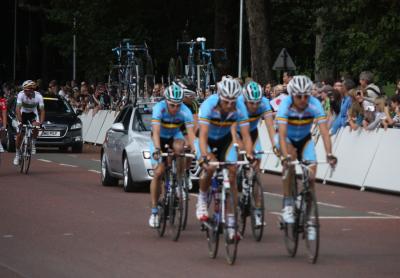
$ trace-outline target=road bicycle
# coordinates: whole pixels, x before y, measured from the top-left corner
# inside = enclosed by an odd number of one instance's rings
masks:
[[[291,161],[288,165],[293,166],[293,171],[289,171],[289,166],[284,171],[283,176],[285,179],[288,175],[292,175],[291,190],[295,201],[294,212],[294,216],[295,222],[292,224],[285,223],[281,218],[280,222],[280,226],[284,233],[284,239],[286,248],[290,256],[293,257],[296,255],[298,247],[298,242],[300,234],[305,241],[305,245],[307,250],[309,262],[314,264],[317,261],[319,252],[320,232],[320,228],[317,203],[315,191],[310,188],[310,166],[317,164],[327,163],[326,161],[314,162],[311,164],[306,161]],[[298,164],[301,168],[301,181],[302,188],[300,192],[298,192],[298,183],[296,174],[294,168]]]
[[[238,175],[238,186],[241,185],[242,189],[242,193],[239,199],[239,231],[242,236],[244,236],[246,227],[247,217],[250,217],[251,230],[253,237],[256,241],[260,241],[262,239],[263,235],[265,219],[265,206],[264,192],[258,171],[250,164],[239,166]],[[270,154],[273,152],[255,151],[254,155],[263,154]],[[244,155],[245,154],[245,150],[238,153]]]
[[[177,49],[178,57],[174,68],[174,60],[171,59],[169,67],[169,77],[171,81],[175,78],[181,78],[186,75],[192,82],[196,84],[198,88],[204,91],[215,85],[217,81],[217,76],[213,60],[215,53],[223,53],[223,60],[227,60],[226,49],[222,48],[218,49],[206,49],[206,38],[200,37],[195,40],[187,41],[177,41]],[[180,55],[180,45],[187,45],[188,49],[186,69],[183,71],[183,66],[182,59]]]
[[[154,79],[153,72],[153,66],[152,59],[149,53],[148,47],[146,43],[142,45],[134,45],[131,39],[123,39],[118,47],[113,48],[112,51],[116,57],[116,64],[113,64],[109,73],[108,84],[109,88],[117,90],[120,94],[126,92],[128,96],[128,103],[132,103],[136,106],[137,99],[144,96],[144,92],[149,90],[149,88],[145,88],[145,85],[149,85],[149,80]],[[153,78],[149,77],[153,76]]]
[[[210,217],[205,221],[202,222],[203,230],[205,230],[208,244],[208,251],[209,257],[214,259],[218,253],[219,235],[223,234],[225,249],[225,255],[226,259],[229,264],[234,264],[237,254],[238,243],[240,239],[238,235],[238,209],[236,206],[236,201],[232,192],[229,180],[229,175],[228,166],[234,166],[245,165],[249,163],[248,161],[222,162],[211,161],[207,164],[218,167],[214,174],[208,194],[208,198],[207,202]],[[229,212],[234,218],[234,224],[230,224],[228,217],[228,208],[230,209]],[[229,234],[229,229],[234,229],[234,235],[232,239]]]
[[[159,225],[157,229],[158,235],[163,238],[167,225],[173,240],[177,241],[183,228],[185,213],[187,218],[188,203],[184,200],[186,195],[184,191],[186,179],[186,172],[183,168],[178,171],[178,166],[184,168],[185,158],[195,158],[194,154],[188,153],[176,154],[168,148],[168,152],[160,154],[167,166],[164,176],[164,181],[163,195],[158,204]],[[170,157],[172,159],[169,167],[168,162],[166,160]]]
[[[39,129],[41,128],[37,126],[33,126],[31,125],[33,124],[30,123],[22,125],[21,130],[21,134],[23,134],[21,145],[19,149],[20,153],[20,159],[19,163],[20,167],[20,173],[23,173],[28,174],[28,172],[30,167],[32,152],[33,129]]]

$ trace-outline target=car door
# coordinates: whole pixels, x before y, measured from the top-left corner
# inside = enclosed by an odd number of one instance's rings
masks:
[[[118,138],[119,138],[121,132],[117,131],[114,130],[110,128],[107,132],[107,137],[105,151],[107,155],[109,163],[109,168],[110,166],[111,171],[115,172],[117,167],[116,168],[117,147],[116,143]],[[115,120],[114,123],[122,123],[122,121],[127,112],[129,107],[125,107],[119,114]]]
[[[129,140],[129,133],[128,135],[129,124],[131,120],[133,108],[134,107],[130,106],[127,111],[122,120],[122,123],[124,127],[124,132],[119,132],[115,134],[115,149],[116,147],[115,156],[115,171],[119,173],[123,173],[123,162],[122,158],[123,156],[123,152]]]

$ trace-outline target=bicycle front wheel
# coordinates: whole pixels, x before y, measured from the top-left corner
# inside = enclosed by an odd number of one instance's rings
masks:
[[[165,233],[166,227],[167,214],[167,210],[168,206],[166,205],[166,201],[167,200],[163,199],[159,201],[158,205],[158,209],[159,225],[157,228],[157,232],[159,236],[159,237],[163,237]]]
[[[182,218],[183,208],[183,194],[182,185],[181,181],[178,181],[176,187],[172,186],[172,191],[169,195],[169,212],[168,219],[169,229],[171,234],[174,241],[178,241],[182,227],[182,222],[183,216]]]
[[[206,229],[206,234],[208,246],[208,251],[209,257],[213,259],[217,256],[219,243],[220,225],[219,203],[219,199],[218,201],[214,199],[216,197],[211,193],[211,189],[210,189],[207,203],[208,205],[208,211],[211,216],[206,224],[204,224]]]
[[[256,241],[260,241],[262,239],[264,226],[265,214],[264,192],[261,184],[260,179],[257,173],[253,181],[253,188],[251,196],[251,226],[253,237]]]
[[[187,221],[189,206],[189,191],[185,181],[185,186],[184,186],[182,191],[183,201],[182,200],[183,204],[182,210],[183,208],[182,217],[183,217],[182,222],[182,230],[184,230],[186,229]]]
[[[224,226],[224,235],[226,255],[226,259],[228,263],[232,265],[236,260],[238,244],[240,240],[238,230],[238,210],[235,204],[234,196],[232,192],[226,192],[226,201],[224,217],[225,217]],[[234,221],[229,219],[229,215],[233,216]],[[227,206],[228,204],[230,208],[230,212],[228,214]]]
[[[315,193],[310,191],[305,195],[305,208],[304,223],[303,225],[304,229],[305,243],[308,255],[309,262],[314,264],[317,260],[319,251],[319,241],[320,237],[319,228],[319,220],[317,203]]]
[[[294,224],[282,223],[284,232],[284,240],[286,248],[290,256],[293,257],[296,255],[298,245],[299,231],[299,213],[298,209],[295,205],[294,208],[294,216],[295,220]],[[295,172],[294,171],[290,174],[294,175],[292,177],[291,190],[293,191],[291,192],[293,197],[297,199],[297,185]]]
[[[21,149],[21,158],[20,169],[20,173],[23,173],[28,174],[29,169],[31,160],[31,153],[30,142],[25,142],[24,141],[23,146]]]

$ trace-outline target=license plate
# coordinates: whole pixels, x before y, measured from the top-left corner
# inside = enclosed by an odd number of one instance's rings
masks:
[[[60,136],[60,131],[47,131],[49,130],[45,131],[47,130],[43,131],[40,135],[42,137],[55,137]]]

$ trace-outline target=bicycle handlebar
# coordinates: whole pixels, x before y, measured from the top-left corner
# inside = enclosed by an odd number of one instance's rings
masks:
[[[209,165],[221,167],[233,165],[246,165],[250,163],[247,161],[228,161],[224,162],[214,161],[209,161],[208,163]]]

